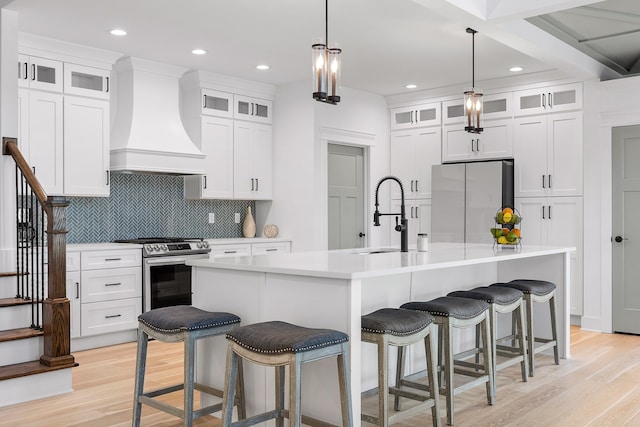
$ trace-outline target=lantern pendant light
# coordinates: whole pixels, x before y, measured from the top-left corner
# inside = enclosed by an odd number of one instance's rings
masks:
[[[464,91],[465,132],[480,134],[483,130],[481,124],[483,105],[483,96],[482,91],[478,90],[475,86],[475,35],[477,31],[467,27],[466,32],[472,35],[472,87]]]
[[[312,45],[313,94],[313,98],[319,101],[336,105],[340,100],[339,90],[340,84],[341,56],[341,49],[334,47],[329,48],[328,35],[328,0],[325,0],[325,43],[317,43]]]

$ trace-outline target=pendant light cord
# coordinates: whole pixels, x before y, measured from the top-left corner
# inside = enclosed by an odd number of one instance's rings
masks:
[[[465,32],[472,34],[472,88],[476,87],[475,86],[475,35],[477,31],[471,28],[467,28]]]
[[[325,0],[325,37],[326,49],[330,48],[329,47],[328,34],[328,0]]]

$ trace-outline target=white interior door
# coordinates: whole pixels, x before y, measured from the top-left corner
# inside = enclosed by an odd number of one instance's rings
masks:
[[[640,262],[640,222],[638,218],[640,214],[640,170],[637,166],[640,162],[640,126],[614,128],[612,138],[612,165],[613,201],[612,212],[613,278],[613,331],[640,334]]]
[[[343,145],[328,144],[328,249],[343,249],[364,247],[365,241],[364,214],[364,153],[363,148]]]

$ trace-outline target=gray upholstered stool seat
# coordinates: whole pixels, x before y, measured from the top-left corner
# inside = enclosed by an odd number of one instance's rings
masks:
[[[559,357],[557,339],[557,329],[555,299],[556,284],[548,281],[531,279],[518,279],[507,283],[499,283],[491,286],[502,287],[506,287],[520,290],[524,295],[524,300],[526,308],[527,322],[527,340],[529,360],[529,374],[533,377],[535,373],[535,354],[543,351],[549,348],[553,348],[554,354],[554,364],[559,365]],[[552,338],[535,337],[533,329],[533,303],[543,303],[549,301],[549,307],[551,326],[551,332]],[[535,342],[543,344],[535,347]]]
[[[223,391],[195,382],[194,377],[195,353],[195,344],[198,339],[218,335],[222,335],[237,327],[240,322],[240,318],[234,314],[223,312],[209,312],[190,306],[171,306],[148,311],[139,316],[136,374],[133,411],[133,426],[140,426],[141,406],[145,404],[179,417],[183,418],[185,426],[191,426],[195,418],[220,411],[222,407],[220,403],[196,410],[193,409],[193,395],[194,389],[219,397],[223,397]],[[184,383],[148,392],[144,393],[144,379],[146,367],[146,357],[149,337],[166,342],[177,342],[184,341]],[[158,396],[176,391],[184,389],[184,409],[180,409],[154,399]],[[237,395],[232,399],[237,406],[239,418],[245,418],[244,393],[240,386]]]
[[[348,335],[340,331],[328,329],[316,329],[303,327],[280,321],[270,321],[237,328],[227,333],[228,346],[227,357],[227,366],[222,413],[222,424],[226,427],[238,425],[232,421],[233,398],[237,381],[238,368],[243,359],[262,365],[275,367],[276,405],[275,410],[252,416],[241,421],[241,426],[249,426],[272,419],[276,419],[276,426],[282,426],[285,417],[289,419],[291,426],[300,426],[303,420],[305,424],[327,426],[328,424],[301,414],[301,386],[302,364],[330,357],[337,357],[338,371],[340,387],[343,426],[352,426],[352,413],[350,391],[349,352]],[[284,406],[285,376],[284,366],[289,366],[290,388],[289,409],[285,410]]]
[[[502,340],[497,336],[497,313],[512,314],[513,329],[517,330],[517,337],[524,337],[524,305],[523,294],[520,290],[508,287],[493,286],[491,287],[479,287],[466,291],[455,291],[448,294],[449,296],[476,299],[484,301],[490,304],[490,317],[491,343],[493,351],[494,387],[496,387],[497,379],[496,374],[499,370],[517,363],[521,363],[521,370],[522,380],[526,382],[528,378],[528,360],[525,339],[519,339],[517,348],[513,343],[509,346],[497,343]],[[479,347],[479,331],[476,331],[476,347]],[[498,356],[506,357],[507,359],[498,364]],[[512,336],[505,337],[513,341]],[[476,362],[478,356],[476,353]]]
[[[435,357],[434,317],[428,313],[419,311],[390,308],[383,308],[361,317],[361,341],[377,344],[378,356],[378,416],[362,413],[360,418],[364,421],[386,427],[393,422],[416,414],[420,411],[431,408],[433,426],[440,426],[439,398],[437,378],[437,369]],[[403,385],[404,377],[404,347],[424,341],[429,387],[420,389],[426,390],[428,394],[407,391]],[[390,393],[395,395],[398,399],[404,397],[423,402],[409,411],[400,412],[399,401],[396,405],[396,413],[390,415],[388,399]],[[389,346],[395,346],[399,348],[398,368],[396,374],[396,387],[389,387],[388,374],[388,360]],[[409,386],[413,384],[404,384]]]
[[[434,317],[439,329],[439,360],[444,354],[444,361],[437,364],[440,366],[444,365],[444,379],[440,384],[441,393],[446,396],[447,414],[447,424],[454,425],[454,395],[470,388],[484,383],[486,385],[487,401],[491,406],[494,402],[494,376],[492,347],[488,345],[482,345],[482,365],[470,363],[466,363],[467,369],[456,369],[454,363],[452,328],[464,328],[480,326],[483,343],[490,343],[490,325],[489,304],[481,300],[446,296],[423,302],[411,302],[403,304],[400,308],[429,312]],[[474,379],[456,387],[453,382],[454,372],[474,377]]]

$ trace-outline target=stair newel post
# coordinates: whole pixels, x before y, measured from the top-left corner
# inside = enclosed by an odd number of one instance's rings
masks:
[[[45,365],[52,367],[70,364],[74,363],[74,358],[70,353],[70,303],[66,296],[66,207],[70,204],[65,197],[48,196],[45,208],[48,214],[47,227],[48,271],[48,297],[44,300],[43,307],[44,342],[44,353],[39,360]]]

